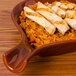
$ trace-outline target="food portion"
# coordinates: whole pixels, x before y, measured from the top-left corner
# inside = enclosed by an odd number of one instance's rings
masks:
[[[76,29],[76,19],[73,19],[65,18],[65,20],[75,31]]]
[[[56,29],[54,25],[51,24],[51,23],[38,13],[34,11],[27,7],[24,7],[24,13],[26,17],[34,21],[45,28],[47,32],[48,30],[49,34],[54,34],[55,30]]]
[[[53,10],[57,15],[61,16],[62,18],[65,18],[66,17],[66,18],[76,18],[76,10],[69,8],[67,5],[68,5],[68,2],[65,2],[67,4],[61,3],[62,1],[61,2],[57,2],[57,1],[54,2],[50,4],[50,3],[47,3],[46,6],[48,6],[51,10]],[[62,6],[64,7],[62,8]],[[64,9],[63,9],[64,8]]]
[[[76,18],[76,11],[72,10],[67,10],[66,13],[66,18]]]
[[[69,30],[69,26],[67,24],[62,18],[55,14],[49,11],[52,10],[40,2],[38,2],[37,7],[37,12],[38,12],[46,18],[53,24],[54,24],[54,25],[58,30],[60,33],[65,34],[66,31]]]
[[[68,1],[66,0],[61,0],[61,3],[67,7],[67,9],[73,10],[74,9],[75,11],[76,7],[76,4]]]
[[[67,40],[69,40],[76,39],[76,12],[75,8],[76,4],[66,1],[59,1],[61,2],[56,1],[51,3],[48,2],[44,3],[44,4],[40,2],[37,2],[37,3],[33,5],[29,5],[28,7],[25,6],[21,12],[19,16],[19,21],[20,25],[24,31],[27,37],[29,42],[31,45],[32,46],[35,48],[39,47],[45,44],[56,42]]]
[[[72,9],[76,10],[76,4],[68,1],[69,0],[62,0],[59,2],[57,1],[53,2],[53,4],[61,8],[62,9],[67,10],[68,9],[72,10]]]
[[[55,12],[55,13],[63,18],[64,18],[66,14],[65,10],[63,10],[55,4],[53,3],[51,3],[51,4],[47,2],[45,5]]]

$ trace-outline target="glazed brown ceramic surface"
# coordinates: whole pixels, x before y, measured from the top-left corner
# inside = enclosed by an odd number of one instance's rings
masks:
[[[23,9],[24,6],[29,6],[27,5],[33,4],[39,1],[43,2],[44,4],[46,1],[46,0],[27,0],[25,1],[24,1],[15,6],[12,12],[12,19],[14,23],[18,29],[21,34],[22,38],[20,43],[19,44],[19,45],[12,49],[8,51],[3,54],[3,59],[5,64],[7,68],[13,72],[17,73],[23,71],[23,70],[25,67],[30,58],[35,55],[46,56],[52,56],[64,54],[70,52],[76,51],[76,40],[72,40],[59,42],[47,44],[40,47],[36,49],[32,48],[28,42],[28,40],[24,32],[21,27],[20,27],[16,18],[16,15],[20,13]],[[48,2],[52,2],[56,0],[47,0],[47,3]],[[68,0],[75,3],[76,3],[76,0]]]

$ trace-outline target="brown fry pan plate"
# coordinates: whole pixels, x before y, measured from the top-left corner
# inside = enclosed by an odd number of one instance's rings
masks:
[[[71,40],[59,42],[47,44],[40,47],[36,49],[33,49],[28,42],[28,40],[25,34],[24,33],[24,32],[20,26],[19,25],[16,18],[16,15],[22,11],[24,6],[29,6],[27,5],[33,4],[39,1],[44,2],[42,3],[47,2],[52,2],[56,0],[26,0],[24,1],[23,1],[18,4],[14,7],[12,12],[11,15],[13,21],[15,25],[21,34],[22,38],[19,44],[20,45],[18,45],[12,49],[8,51],[6,51],[3,55],[3,59],[4,63],[9,70],[13,72],[18,73],[23,71],[30,58],[32,58],[32,56],[37,55],[44,56],[42,57],[47,56],[54,56],[63,54],[71,52],[76,51],[76,40]],[[75,3],[76,3],[76,0],[67,0]]]

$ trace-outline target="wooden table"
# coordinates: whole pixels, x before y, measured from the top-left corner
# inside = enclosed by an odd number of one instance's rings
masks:
[[[11,13],[13,7],[22,0],[0,0],[0,76],[76,76],[76,52],[71,53],[63,55],[57,56],[48,57],[42,58],[38,56],[32,58],[30,62],[25,69],[25,71],[19,74],[15,74],[11,72],[8,70],[7,69],[3,63],[2,56],[3,53],[8,50],[16,46],[19,42],[21,38],[21,35],[20,34],[14,25],[11,19],[10,13]]]

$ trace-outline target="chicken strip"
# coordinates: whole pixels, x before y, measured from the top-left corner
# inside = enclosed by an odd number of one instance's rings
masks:
[[[76,18],[76,11],[72,10],[67,10],[66,13],[66,18]]]
[[[65,18],[65,20],[75,31],[76,29],[76,19]]]
[[[76,9],[76,4],[74,3],[72,3],[66,0],[61,0],[61,3],[67,6],[69,8],[67,9],[73,10],[71,9]]]
[[[48,31],[50,34],[54,34],[55,30],[56,30],[55,25],[54,27],[51,23],[38,13],[29,8],[25,6],[24,9],[24,13],[26,17],[34,21],[45,28],[47,32]]]
[[[65,17],[66,13],[66,12],[67,11],[63,10],[57,6],[53,4],[47,3],[45,5],[55,12],[55,13],[63,18]]]
[[[49,20],[52,24],[54,24],[56,28],[57,28],[60,33],[65,34],[65,31],[66,33],[69,29],[69,26],[67,24],[62,18],[55,14],[50,12],[51,9],[46,6],[40,2],[38,2],[37,7],[37,12],[39,13]]]
[[[76,4],[75,3],[71,3],[71,2],[65,0],[61,0],[60,2],[57,1],[53,2],[53,4],[65,10],[70,9],[71,10],[72,9],[76,10]]]
[[[57,1],[57,4],[55,4],[56,2],[52,4],[47,3],[49,4],[46,4],[47,6],[57,14],[63,18],[66,18],[64,17],[69,18],[76,18],[76,11],[72,10],[68,10],[66,11],[62,9],[59,7],[58,6],[59,1],[58,3]]]

